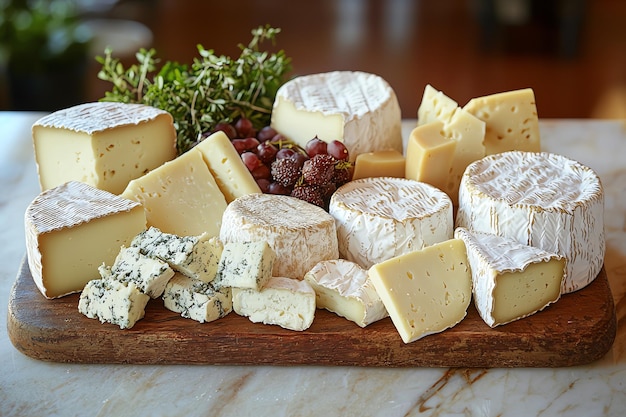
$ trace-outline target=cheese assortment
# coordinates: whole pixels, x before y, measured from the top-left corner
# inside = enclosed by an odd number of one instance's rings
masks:
[[[329,213],[335,218],[340,257],[354,262],[367,269],[377,263],[451,238],[453,234],[453,207],[450,198],[440,190],[428,184],[402,178],[376,177],[356,180],[341,186],[330,199]]]
[[[276,255],[272,275],[275,276],[302,279],[307,272],[320,261],[339,258],[336,227],[334,218],[322,208],[290,196],[266,194],[249,194],[238,198],[229,204],[223,215],[219,239],[226,245],[232,242],[265,241],[270,245]]]
[[[512,151],[486,157],[470,165],[463,176],[459,194],[459,207],[455,225],[477,232],[491,233],[521,242],[567,258],[565,278],[561,289],[562,293],[569,293],[585,287],[596,277],[602,268],[605,252],[605,238],[603,217],[604,207],[603,189],[599,177],[589,168],[577,162],[556,154]]]
[[[32,133],[35,155],[41,189],[46,190],[70,181],[79,181],[115,194],[121,193],[129,181],[143,175],[149,171],[176,157],[176,133],[172,117],[168,112],[145,105],[109,102],[93,102],[79,105],[54,112],[39,119],[32,127]]]
[[[401,110],[395,93],[388,83],[378,75],[355,71],[335,71],[331,72],[300,76],[286,82],[278,89],[271,116],[271,126],[279,132],[294,141],[303,148],[310,139],[317,137],[327,142],[339,140],[345,144],[352,160],[362,153],[386,149],[403,150],[401,131]]]
[[[178,273],[168,282],[163,295],[163,304],[165,308],[174,312],[180,313],[182,317],[194,320],[203,323],[215,321],[228,315],[232,310],[232,296],[230,288],[217,289],[209,283],[191,278],[179,273]]]
[[[30,203],[25,212],[25,231],[28,260],[31,273],[38,288],[46,298],[54,298],[81,291],[87,282],[99,276],[98,267],[103,263],[112,264],[118,254],[120,246],[129,245],[134,236],[146,228],[146,219],[144,211],[140,204],[80,182],[71,181],[43,192]]]
[[[492,327],[508,323],[532,315],[559,300],[565,271],[565,258],[532,246],[521,244],[514,240],[490,234],[469,231],[463,228],[456,228],[454,237],[463,240],[466,246],[473,284],[473,295],[476,308],[484,322]]]
[[[316,293],[316,307],[325,309],[356,323],[361,328],[389,316],[382,301],[369,278],[368,271],[362,268],[356,263],[343,259],[338,259],[320,262],[304,276],[304,280],[309,283]]]

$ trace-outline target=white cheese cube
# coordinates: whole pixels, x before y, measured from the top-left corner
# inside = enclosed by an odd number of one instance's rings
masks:
[[[316,300],[315,291],[307,282],[295,279],[283,277],[272,277],[262,290],[232,288],[233,310],[238,314],[249,318],[253,322],[280,326],[289,330],[302,331],[310,327],[314,318],[316,306]]]
[[[217,291],[210,283],[192,279],[181,274],[175,274],[175,276],[169,281],[163,294],[164,307],[174,312],[181,313],[182,317],[191,319],[201,323],[210,322],[218,319],[224,317],[232,311],[232,298],[231,291],[228,287]]]
[[[109,323],[117,325],[122,329],[132,328],[138,320],[144,317],[145,313],[145,309],[150,297],[142,292],[133,282],[123,282],[112,279],[96,279],[88,282],[81,293],[79,300],[78,309],[81,313],[90,318],[98,319],[103,323]]]
[[[253,242],[232,242],[225,244],[220,261],[217,276],[213,282],[217,289],[226,287],[252,289],[257,291],[263,288],[271,277],[274,263],[276,258],[275,253],[266,241],[255,241]]]
[[[368,276],[368,272],[356,263],[342,259],[320,262],[304,276],[304,280],[309,283],[316,293],[316,308],[324,308],[354,322],[362,328],[372,323],[388,316],[386,309]]]

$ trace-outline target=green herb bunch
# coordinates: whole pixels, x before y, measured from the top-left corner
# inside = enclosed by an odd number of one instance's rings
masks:
[[[282,50],[275,53],[260,50],[260,44],[268,40],[274,42],[280,29],[267,26],[253,29],[251,42],[246,46],[240,44],[241,53],[237,59],[215,54],[213,50],[204,49],[201,45],[197,46],[199,55],[190,66],[169,61],[159,67],[160,62],[154,49],[141,49],[135,54],[138,62],[125,69],[118,59],[113,58],[111,49],[106,49],[104,57],[99,56],[95,58],[102,66],[97,78],[113,83],[111,91],[107,91],[101,101],[111,101],[129,103],[142,103],[168,111],[173,116],[177,134],[177,144],[179,155],[187,151],[202,139],[202,135],[212,130],[220,122],[232,123],[241,117],[249,118],[257,129],[269,124],[273,103],[278,89],[286,80],[287,75],[291,70],[290,60]]]

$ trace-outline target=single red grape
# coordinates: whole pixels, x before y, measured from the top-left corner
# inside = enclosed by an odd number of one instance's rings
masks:
[[[329,142],[327,146],[327,153],[336,158],[334,159],[347,161],[349,158],[349,153],[345,145],[341,142],[337,140],[332,140],[334,141]]]
[[[211,133],[214,133],[219,131],[223,131],[231,140],[236,138],[237,136],[237,132],[234,126],[230,124],[225,122],[221,122],[216,125]]]
[[[244,117],[240,117],[242,118],[238,119],[234,126],[237,132],[239,138],[256,137],[256,132],[252,123],[250,120]]]
[[[267,140],[271,140],[273,137],[277,135],[277,133],[275,129],[270,126],[266,126],[259,130],[256,136],[259,141],[263,142]]]
[[[315,137],[307,142],[305,146],[305,150],[309,157],[313,157],[318,154],[323,154],[327,153],[327,143],[317,137]]]
[[[259,165],[251,171],[252,176],[256,179],[254,180],[265,179],[269,180],[272,178],[271,173],[271,171],[269,167],[261,163],[259,163]]]
[[[255,153],[247,151],[246,151],[241,154],[241,158],[244,163],[250,172],[254,171],[261,163],[260,159],[258,157]]]
[[[276,157],[278,150],[279,149],[268,140],[261,143],[257,146],[257,154],[259,158],[262,162],[266,164],[270,164]]]
[[[277,151],[276,158],[277,159],[282,159],[290,157],[292,157],[298,153],[294,150],[290,148],[281,148],[281,149]]]

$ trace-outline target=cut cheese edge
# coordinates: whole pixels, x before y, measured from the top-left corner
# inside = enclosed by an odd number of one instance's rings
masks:
[[[371,177],[392,177],[403,178],[405,175],[405,157],[400,151],[394,150],[382,150],[358,154],[355,160],[352,180]]]

